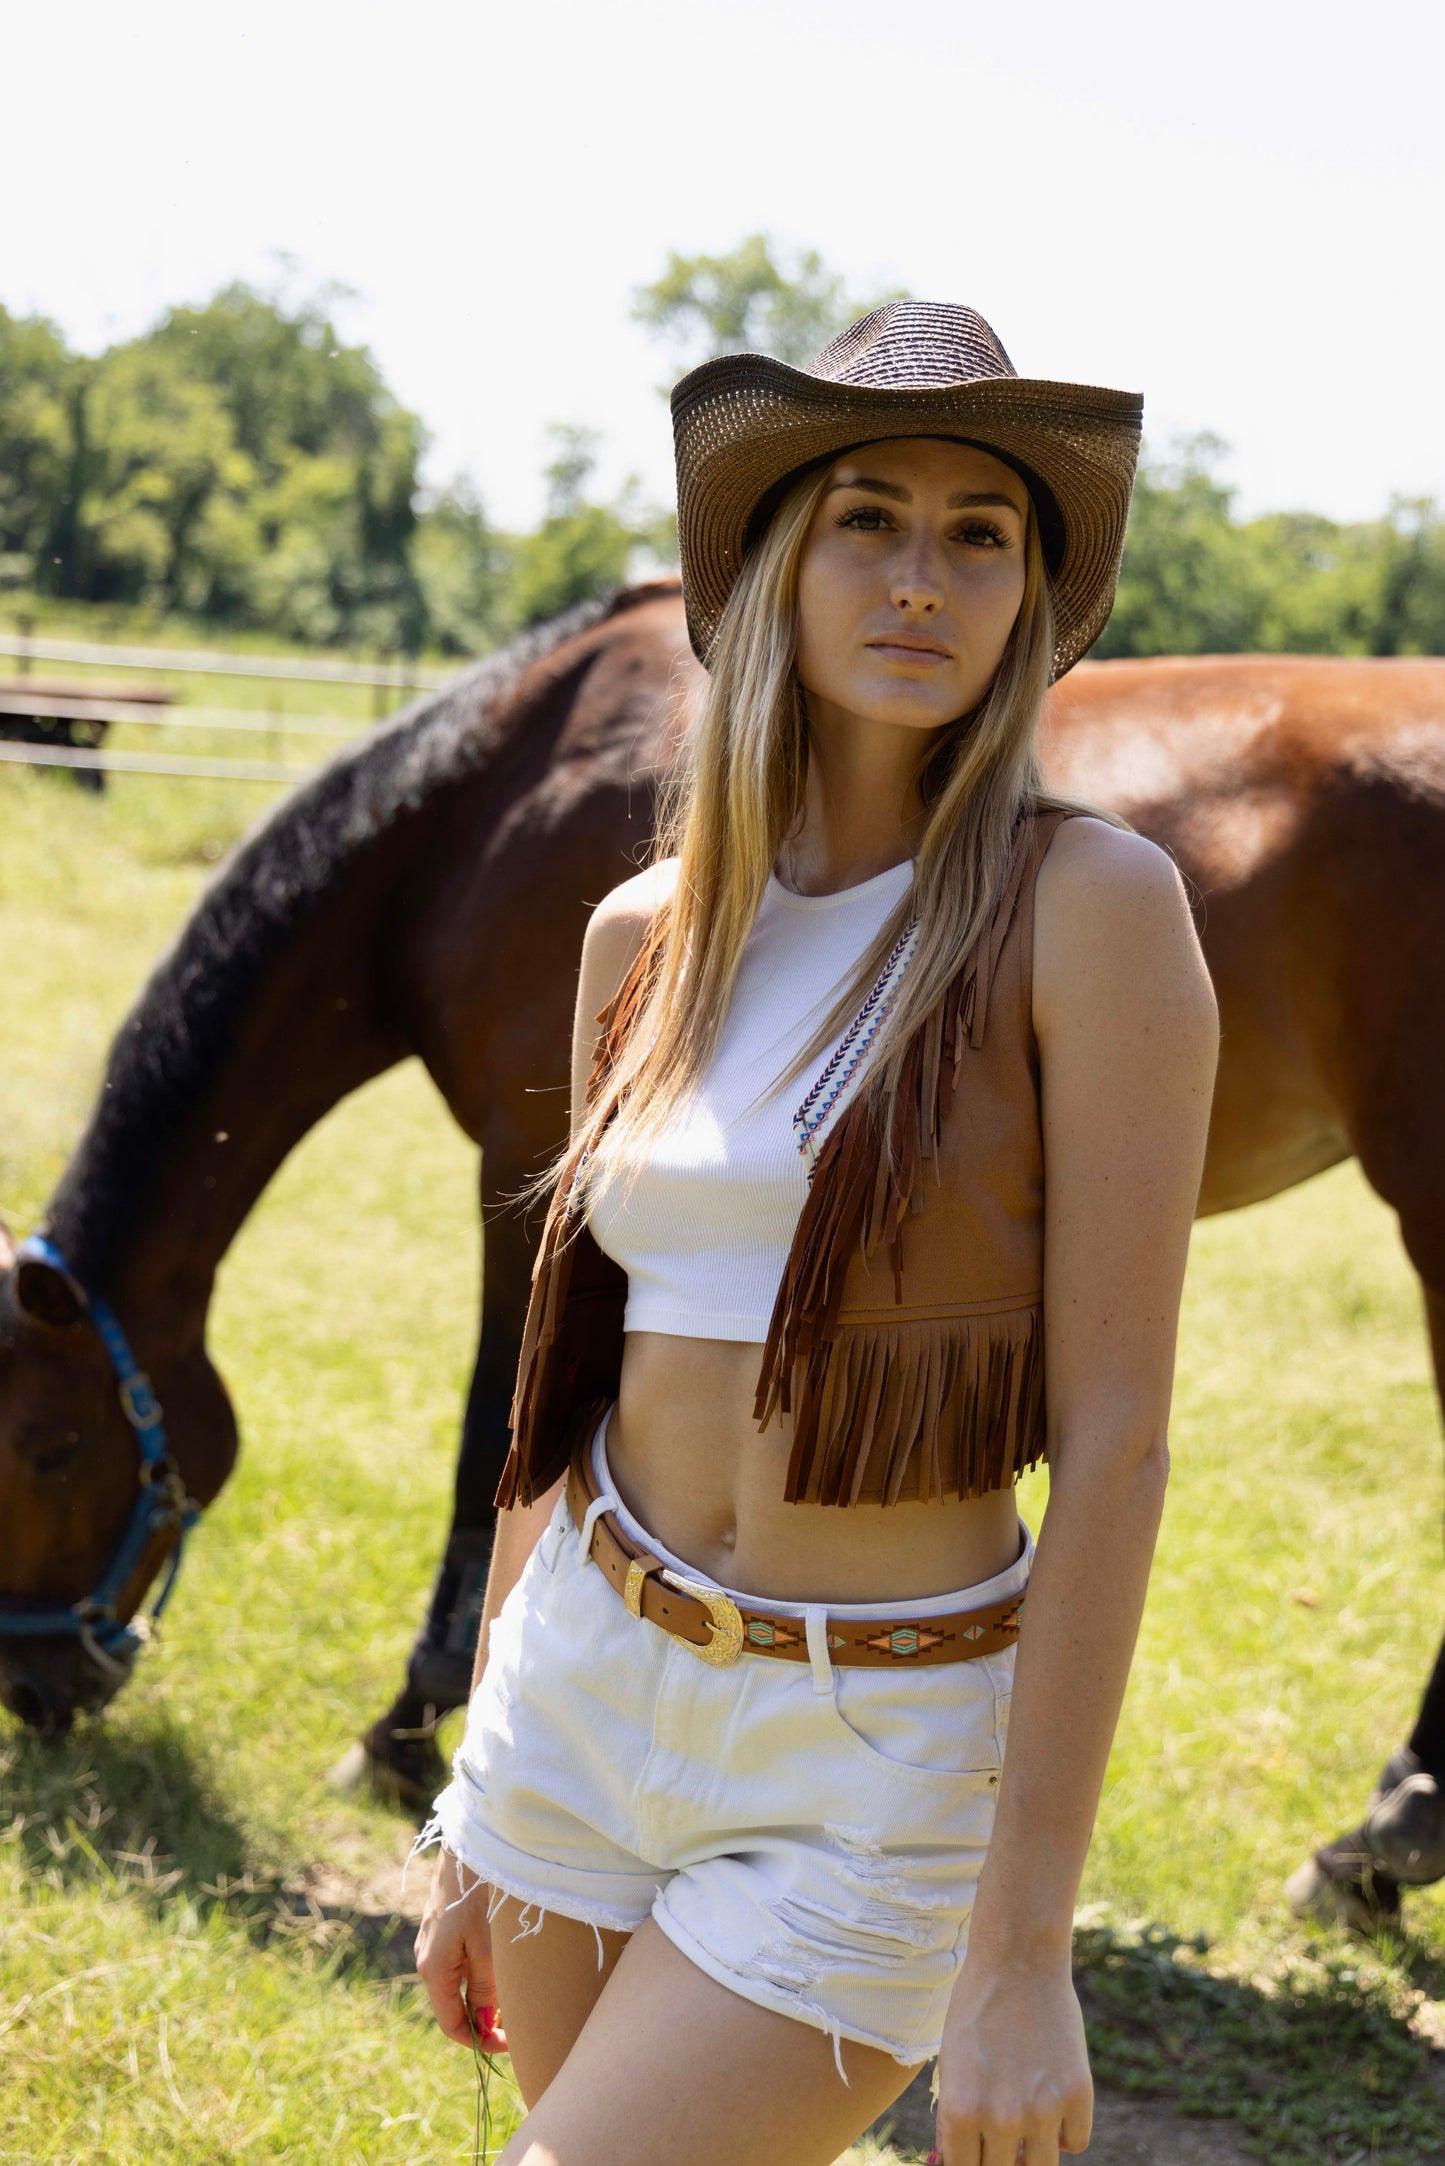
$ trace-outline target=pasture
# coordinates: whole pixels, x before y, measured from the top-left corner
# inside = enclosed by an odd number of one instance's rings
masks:
[[[434,2032],[413,1982],[399,1880],[409,1829],[381,1806],[328,1791],[324,1772],[389,1693],[418,1621],[442,1537],[479,1285],[473,1157],[416,1067],[370,1085],[322,1125],[285,1167],[224,1266],[212,1342],[243,1421],[242,1465],[196,1537],[165,1634],[107,1718],[57,1748],[0,1728],[0,2155],[17,2166],[155,2166],[285,2158],[293,2166],[417,2166],[472,2157],[474,2104],[468,2062]],[[1078,1948],[1100,2072],[1112,2083],[1226,2117],[1268,2159],[1407,2166],[1439,2155],[1440,2097],[1421,2041],[1445,2047],[1445,1888],[1407,1897],[1407,1943],[1370,1949],[1295,1924],[1280,1885],[1312,1845],[1355,1819],[1377,1767],[1408,1730],[1444,1604],[1441,1441],[1416,1296],[1391,1220],[1348,1166],[1266,1205],[1197,1228],[1183,1323],[1170,1502],[1148,1612],[1089,1870]],[[123,777],[99,801],[50,776],[0,771],[0,942],[6,990],[0,1076],[0,1212],[29,1231],[83,1120],[109,1034],[211,865],[269,793]],[[1035,1523],[1046,1499],[1041,1480],[1024,1497]]]

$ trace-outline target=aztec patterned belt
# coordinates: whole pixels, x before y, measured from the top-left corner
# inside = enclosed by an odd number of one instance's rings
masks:
[[[802,1662],[809,1661],[803,1619],[738,1604],[723,1590],[681,1577],[631,1541],[610,1509],[594,1517],[587,1555],[599,1565],[631,1612],[687,1644],[708,1664],[727,1665],[744,1652]],[[827,1646],[835,1664],[887,1667],[930,1665],[974,1659],[1004,1650],[1016,1642],[1024,1596],[1019,1595],[986,1607],[889,1623],[886,1615],[864,1619],[828,1618]],[[567,1480],[567,1504],[579,1532],[598,1493],[586,1447],[572,1459]]]

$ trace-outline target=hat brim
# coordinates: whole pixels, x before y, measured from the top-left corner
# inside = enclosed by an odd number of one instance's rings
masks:
[[[871,387],[826,380],[762,354],[718,356],[684,377],[671,395],[678,482],[679,547],[688,630],[694,649],[704,663],[758,522],[788,476],[861,443],[908,436],[956,437],[993,451],[1018,470],[1034,494],[1049,559],[1056,628],[1053,677],[1061,676],[1098,638],[1113,606],[1142,424],[1141,395],[1099,387],[1014,377],[993,377],[939,386]]]

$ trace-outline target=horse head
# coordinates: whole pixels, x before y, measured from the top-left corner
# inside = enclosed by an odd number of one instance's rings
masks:
[[[158,1575],[170,1575],[188,1527],[221,1486],[235,1461],[238,1432],[226,1390],[196,1334],[167,1331],[157,1303],[143,1342],[149,1375],[117,1355],[130,1344],[108,1304],[78,1281],[57,1254],[35,1254],[45,1243],[17,1245],[0,1222],[0,1703],[29,1726],[48,1734],[63,1734],[77,1712],[98,1712],[123,1684],[148,1633],[140,1609]]]

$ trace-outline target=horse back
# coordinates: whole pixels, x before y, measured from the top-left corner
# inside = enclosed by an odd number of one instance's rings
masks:
[[[1424,1082],[1445,1060],[1445,982],[1445,660],[1332,659],[1301,656],[1227,656],[1083,664],[1054,690],[1043,736],[1044,763],[1054,784],[1122,814],[1175,857],[1188,887],[1221,1010],[1222,1050],[1202,1209],[1224,1209],[1273,1193],[1357,1151],[1375,1182],[1387,1154],[1419,1156],[1399,1140],[1430,1125]]]

